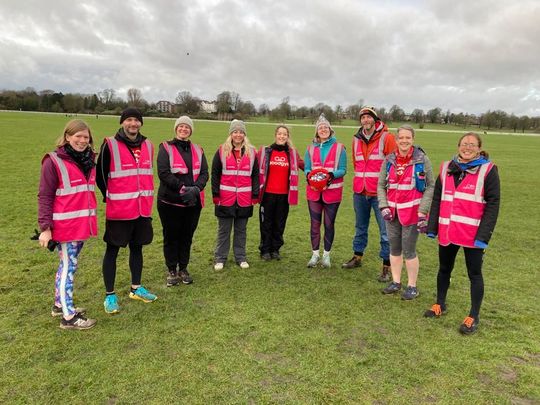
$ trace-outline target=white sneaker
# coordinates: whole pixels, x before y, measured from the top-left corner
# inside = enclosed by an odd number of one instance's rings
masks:
[[[330,256],[329,254],[327,255],[323,255],[321,262],[321,266],[324,268],[330,268],[331,266]]]
[[[309,268],[312,268],[316,266],[318,263],[320,258],[319,254],[313,253],[311,258],[307,264],[308,269]]]
[[[215,263],[214,268],[214,270],[218,271],[223,270],[224,266],[224,263],[218,262],[219,263]]]
[[[244,269],[248,269],[250,267],[248,263],[244,261],[239,264],[240,268]]]

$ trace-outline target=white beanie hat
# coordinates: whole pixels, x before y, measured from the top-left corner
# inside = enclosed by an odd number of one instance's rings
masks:
[[[194,129],[194,125],[192,120],[190,117],[183,115],[185,116],[181,116],[175,121],[174,128],[175,133],[177,128],[180,124],[183,124],[188,125],[191,129],[191,133],[193,133]]]

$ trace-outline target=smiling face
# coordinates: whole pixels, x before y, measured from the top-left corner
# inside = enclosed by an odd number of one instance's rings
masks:
[[[231,133],[231,137],[233,145],[236,148],[240,148],[242,145],[244,141],[245,137],[245,133],[239,130],[235,130]]]
[[[480,147],[479,140],[474,136],[470,135],[462,138],[458,146],[458,153],[460,160],[464,163],[470,162],[478,157],[480,152]]]
[[[189,125],[183,124],[179,124],[176,128],[176,138],[180,140],[185,140],[189,138],[191,134],[191,129]]]
[[[281,127],[277,129],[275,136],[275,143],[278,145],[285,145],[287,142],[289,138],[289,134],[286,128],[282,127]]]
[[[330,137],[331,133],[330,129],[327,125],[323,124],[322,124],[317,127],[317,135],[319,138],[321,143],[325,141]]]
[[[363,114],[360,118],[360,123],[363,129],[366,134],[370,134],[374,132],[375,120],[371,115],[367,114]]]
[[[139,132],[140,128],[141,128],[142,124],[137,118],[133,117],[128,117],[121,124],[125,134],[129,137],[131,138],[135,138]]]
[[[77,132],[72,135],[66,135],[66,141],[75,151],[79,152],[83,152],[88,146],[90,142],[90,132],[86,129]]]
[[[406,156],[410,149],[413,145],[414,141],[414,137],[411,131],[410,131],[406,129],[400,129],[398,132],[397,136],[397,140],[398,150],[401,156]]]

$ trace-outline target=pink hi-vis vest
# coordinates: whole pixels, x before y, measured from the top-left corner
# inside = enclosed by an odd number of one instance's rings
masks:
[[[293,148],[289,148],[289,162],[290,166],[289,175],[288,204],[292,205],[298,205],[298,168],[297,151]],[[263,196],[266,184],[267,173],[266,172],[266,159],[265,146],[261,146],[259,153],[259,180],[260,186],[259,201],[262,201]]]
[[[361,140],[354,136],[353,141],[354,174],[353,187],[353,191],[356,193],[360,193],[365,190],[370,193],[377,193],[377,186],[379,173],[383,162],[385,158],[384,151],[385,140],[388,132],[383,132],[377,141],[377,143],[366,160],[362,152]]]
[[[330,172],[337,170],[339,166],[339,158],[344,147],[343,144],[336,142],[332,146],[323,165],[321,161],[320,148],[313,145],[308,146],[308,151],[312,166],[312,170],[321,168],[325,168]],[[307,199],[313,201],[319,201],[322,192],[322,198],[325,203],[334,203],[341,202],[344,182],[343,176],[339,178],[334,178],[332,182],[327,189],[322,191],[323,192],[313,190],[308,184],[306,187],[306,191]]]
[[[96,210],[97,206],[95,192],[95,178],[96,170],[94,166],[91,171],[88,180],[78,166],[73,162],[61,159],[56,152],[52,152],[47,155],[49,155],[56,169],[59,179],[59,183],[53,205],[53,218],[52,239],[59,242],[83,241],[88,239],[91,236],[96,236],[98,231],[97,224]]]
[[[141,152],[137,163],[128,146],[122,142],[118,142],[114,137],[106,138],[109,148],[111,160],[109,176],[107,184],[106,203],[106,218],[113,220],[129,220],[141,217],[151,217],[152,211],[154,190],[153,175],[153,146],[149,140],[145,140],[141,145]]]
[[[236,201],[240,207],[247,207],[252,205],[252,183],[251,179],[256,153],[255,148],[251,148],[249,157],[245,153],[238,163],[232,151],[227,158],[220,146],[220,154],[222,165],[222,172],[220,186],[220,205],[225,206],[233,206]]]
[[[406,167],[402,176],[398,179],[395,168],[395,165],[391,165],[388,173],[387,188],[387,200],[394,218],[397,210],[397,216],[401,224],[404,226],[416,225],[418,222],[418,209],[420,205],[423,194],[416,189],[416,180],[414,172],[415,162],[411,161]]]
[[[163,142],[162,144],[169,157],[170,167],[171,173],[187,174],[189,170],[178,149],[167,142]],[[191,142],[192,169],[193,179],[195,183],[200,175],[203,151],[201,147]],[[200,190],[200,196],[201,206],[204,207],[204,190]]]
[[[484,199],[484,183],[487,175],[494,165],[491,162],[481,165],[474,174],[467,172],[467,173],[456,189],[454,180],[452,175],[447,173],[450,162],[446,161],[441,164],[440,174],[440,178],[442,186],[442,192],[439,215],[438,238],[440,244],[446,246],[451,243],[457,245],[467,247],[474,247],[474,243],[481,219],[482,219],[486,203]]]

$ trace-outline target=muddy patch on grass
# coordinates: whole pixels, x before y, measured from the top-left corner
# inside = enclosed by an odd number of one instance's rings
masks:
[[[499,374],[502,380],[509,383],[515,383],[517,380],[518,375],[516,370],[504,366],[499,368]]]

